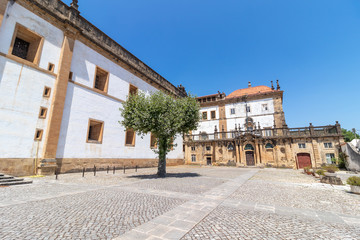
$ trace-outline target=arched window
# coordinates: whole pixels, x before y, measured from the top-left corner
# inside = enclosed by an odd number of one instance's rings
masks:
[[[272,149],[273,147],[274,146],[270,143],[267,143],[265,146],[266,149]]]
[[[247,144],[245,147],[245,150],[254,150],[254,148],[251,144]]]

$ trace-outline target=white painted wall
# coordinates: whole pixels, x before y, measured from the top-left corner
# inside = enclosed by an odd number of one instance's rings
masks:
[[[40,142],[34,141],[36,128],[43,129],[46,133],[48,115],[46,120],[38,118],[40,106],[49,108],[52,95],[48,98],[43,98],[43,91],[45,86],[53,88],[55,77],[51,75],[40,72],[32,68],[25,66],[1,56],[0,57],[0,147],[0,158],[35,158],[37,153],[41,156],[44,139]]]
[[[267,99],[262,99],[250,101],[246,104],[250,107],[250,112],[248,113],[248,117],[252,117],[257,126],[259,121],[261,128],[268,127],[273,127],[274,121],[274,116],[273,118],[274,110],[273,98],[265,98]],[[235,128],[235,124],[240,124],[243,129],[246,119],[246,106],[245,102],[239,102],[237,103],[231,103],[225,105],[225,112],[227,120],[227,126],[229,130],[233,130]],[[268,110],[263,110],[263,104],[267,104]],[[233,107],[235,110],[235,114],[231,114],[231,110]]]
[[[156,158],[156,156],[150,147],[150,135],[145,136],[143,139],[137,135],[135,141],[135,147],[131,147],[125,146],[125,130],[117,121],[121,121],[120,112],[121,103],[118,101],[69,82],[59,142],[57,153],[57,158]],[[139,90],[148,93],[154,92],[158,90],[114,63],[78,41],[75,44],[71,69],[74,81],[89,87],[93,88],[96,65],[110,73],[109,80],[108,94],[122,100],[126,100],[130,83],[139,88]],[[104,125],[103,140],[102,144],[86,143],[89,118],[104,121]],[[168,158],[183,158],[182,143],[182,138],[178,137],[174,142],[178,145],[168,154]]]
[[[48,62],[55,64],[54,72],[56,73],[58,70],[61,48],[64,36],[62,31],[57,28],[41,18],[16,3],[12,4],[9,2],[0,30],[0,52],[7,54],[9,51],[16,23],[18,23],[35,32],[44,38],[43,48],[41,53],[39,67],[44,69],[48,68]]]
[[[201,115],[201,117],[203,112],[207,112],[207,120],[202,120],[199,124],[199,125],[198,129],[193,131],[192,133],[194,134],[198,134],[201,132],[213,133],[216,125],[219,132],[219,107],[217,106],[211,106],[209,107],[202,107],[200,111]],[[211,117],[211,111],[215,111],[216,115],[216,119],[212,120]]]

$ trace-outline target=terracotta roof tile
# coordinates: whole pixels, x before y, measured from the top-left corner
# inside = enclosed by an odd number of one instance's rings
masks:
[[[242,89],[235,90],[235,91],[231,93],[226,97],[227,99],[231,98],[242,97],[240,96],[250,95],[259,94],[269,92],[274,92],[277,90],[273,90],[269,87],[261,85],[261,86],[250,87]]]

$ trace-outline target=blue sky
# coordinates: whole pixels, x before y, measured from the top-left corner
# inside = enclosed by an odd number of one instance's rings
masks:
[[[260,85],[270,85],[270,81],[279,79],[281,87],[284,92],[284,108],[286,120],[289,127],[308,126],[311,121],[315,125],[323,125],[334,124],[337,119],[343,127],[360,129],[360,1],[356,0],[211,0],[135,0],[129,1],[109,0],[105,1],[91,0],[79,0],[79,10],[83,16],[175,85],[183,84],[188,91],[199,96],[215,93],[219,90],[229,94],[237,89],[247,87],[247,82],[251,81],[253,86]],[[70,0],[63,1],[69,4]]]

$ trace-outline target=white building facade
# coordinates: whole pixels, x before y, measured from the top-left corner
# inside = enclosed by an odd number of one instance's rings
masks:
[[[152,148],[154,140],[150,134],[142,138],[129,129],[125,129],[119,123],[121,118],[119,109],[130,94],[134,94],[138,91],[150,94],[156,91],[162,91],[178,97],[187,95],[183,88],[174,86],[82,17],[73,2],[71,8],[60,1],[30,0],[20,0],[16,1],[0,0],[0,145],[0,171],[16,175],[24,175],[40,173],[51,173],[56,169],[61,172],[79,171],[83,168],[92,168],[95,164],[98,168],[114,167],[155,166],[158,162]],[[183,162],[182,138],[178,136],[175,140],[176,147],[168,155],[168,164],[178,164]]]

